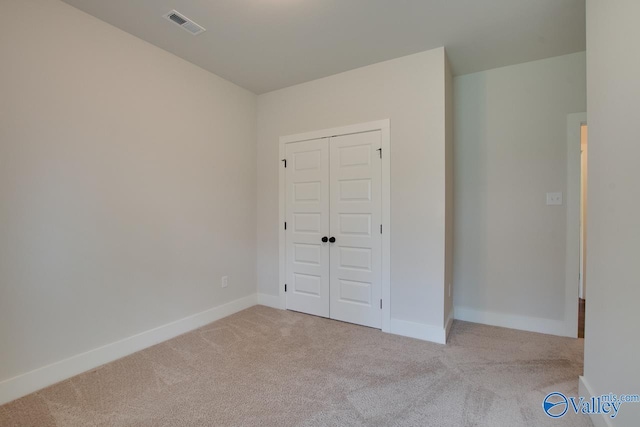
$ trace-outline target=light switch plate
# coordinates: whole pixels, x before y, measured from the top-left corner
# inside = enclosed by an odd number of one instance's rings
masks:
[[[562,192],[553,192],[549,193],[546,193],[546,204],[549,205],[562,205],[563,203],[563,196]]]

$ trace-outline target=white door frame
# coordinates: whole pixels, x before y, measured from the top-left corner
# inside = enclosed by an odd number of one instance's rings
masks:
[[[383,227],[382,240],[382,269],[381,294],[383,302],[382,307],[382,331],[390,333],[390,306],[391,302],[390,273],[391,208],[390,201],[390,119],[375,121],[316,131],[280,137],[279,154],[280,169],[279,177],[279,294],[280,308],[286,309],[286,294],[284,290],[286,275],[286,239],[284,227],[286,207],[286,196],[285,169],[282,161],[285,157],[285,144],[315,139],[373,131],[381,131],[382,153],[382,181],[381,185],[382,205],[382,223]]]
[[[565,320],[566,328],[565,335],[577,338],[578,318],[580,262],[580,214],[581,192],[581,125],[587,123],[587,113],[575,113],[567,115],[567,183],[566,206],[566,247],[565,270]]]

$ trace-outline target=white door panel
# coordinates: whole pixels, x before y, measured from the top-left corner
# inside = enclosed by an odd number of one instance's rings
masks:
[[[335,319],[377,328],[381,328],[381,236],[380,232],[381,216],[381,162],[378,150],[381,146],[381,133],[376,131],[356,134],[333,137],[329,141],[330,159],[330,235],[337,240],[331,244],[330,255],[330,282],[331,290],[330,317]]]
[[[377,328],[381,328],[381,276],[382,260],[380,227],[381,221],[381,162],[378,150],[381,146],[381,131],[376,131],[286,144],[287,167],[285,172],[286,194],[286,280],[287,285],[286,304],[288,309]],[[323,236],[335,237],[335,242],[322,243]]]
[[[326,317],[330,316],[329,305],[329,244],[321,241],[322,237],[329,235],[329,152],[327,139],[316,139],[287,145],[286,156],[288,163],[286,170],[286,219],[287,223],[286,240],[286,272],[287,284],[286,305],[288,309]]]

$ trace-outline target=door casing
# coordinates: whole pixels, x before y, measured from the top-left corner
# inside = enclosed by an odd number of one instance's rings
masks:
[[[382,277],[381,282],[382,310],[382,331],[390,333],[391,293],[390,270],[390,244],[392,231],[390,221],[391,214],[390,199],[391,188],[390,183],[390,160],[391,156],[390,139],[390,119],[375,121],[327,129],[280,137],[279,152],[279,194],[279,296],[280,308],[286,309],[286,295],[285,291],[286,275],[286,237],[284,227],[286,215],[286,190],[284,161],[286,150],[286,144],[310,140],[379,130],[381,134],[382,154],[381,198],[382,204],[382,223],[383,231],[381,240],[382,258]]]
[[[581,186],[580,181],[581,159],[580,153],[581,147],[580,129],[582,124],[587,123],[587,113],[574,113],[567,116],[567,179],[566,210],[566,250],[565,273],[565,336],[577,338],[578,332],[580,256],[580,200]]]

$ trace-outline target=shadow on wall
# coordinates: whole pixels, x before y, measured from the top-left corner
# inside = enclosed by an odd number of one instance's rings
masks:
[[[486,283],[488,279],[489,254],[487,250],[489,237],[488,232],[489,217],[487,191],[489,184],[486,171],[489,166],[489,152],[487,148],[487,99],[486,76],[478,74],[477,83],[473,88],[473,93],[468,94],[472,102],[460,106],[455,97],[457,93],[454,89],[454,115],[457,120],[463,114],[467,124],[463,127],[458,127],[456,122],[454,149],[454,169],[456,176],[454,180],[454,254],[453,258],[454,270],[454,305],[467,306],[467,288],[462,288],[459,284]],[[473,294],[474,303],[478,306],[485,306],[489,303],[487,294],[479,286]],[[460,180],[458,172],[461,168],[465,170],[464,180]],[[466,264],[467,259],[473,259],[473,263]],[[459,141],[470,142],[462,146]],[[461,113],[461,108],[466,113]]]

